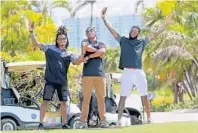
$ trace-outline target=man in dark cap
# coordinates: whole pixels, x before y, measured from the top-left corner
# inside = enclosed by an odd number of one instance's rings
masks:
[[[87,39],[82,40],[82,53],[85,57],[84,62],[82,82],[83,91],[83,95],[82,114],[81,113],[82,126],[83,128],[87,128],[87,118],[89,110],[89,105],[92,92],[92,89],[95,89],[98,104],[98,108],[100,119],[100,121],[99,126],[104,128],[108,126],[106,121],[105,112],[105,100],[104,102],[105,94],[105,77],[104,66],[102,57],[104,56],[106,47],[104,43],[98,41],[96,37],[96,32],[94,27],[89,27],[86,29],[86,33]]]

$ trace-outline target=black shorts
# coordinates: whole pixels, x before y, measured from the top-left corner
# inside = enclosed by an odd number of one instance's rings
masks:
[[[55,90],[57,90],[58,98],[59,96],[59,101],[67,101],[68,93],[68,89],[67,85],[63,85],[50,82],[46,82],[45,84],[43,96],[43,100],[50,101],[51,101],[55,92]]]

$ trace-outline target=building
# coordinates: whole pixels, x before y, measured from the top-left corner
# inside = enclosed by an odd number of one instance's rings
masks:
[[[70,44],[70,46],[80,48],[81,41],[85,38],[86,38],[85,33],[86,28],[90,25],[90,18],[84,18],[78,19],[80,18],[76,18],[74,19],[67,19],[63,20],[63,24],[68,28],[68,33]],[[141,27],[141,16],[137,15],[126,15],[124,16],[117,16],[109,17],[107,18],[114,28],[119,32],[121,36],[128,36],[131,26],[136,25]],[[102,41],[108,45],[112,47],[114,47],[118,45],[118,44],[111,34],[105,26],[101,18],[95,17],[93,19],[93,25],[96,29],[97,37],[97,39]]]

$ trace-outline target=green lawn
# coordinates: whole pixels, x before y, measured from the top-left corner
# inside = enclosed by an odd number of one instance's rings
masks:
[[[142,125],[127,127],[119,129],[91,129],[73,130],[54,130],[46,130],[42,131],[32,130],[23,131],[7,132],[3,132],[6,133],[110,133],[108,132],[113,133],[198,133],[198,122],[177,122],[173,123],[157,124]]]
[[[120,94],[120,83],[116,83],[118,84],[113,84],[113,92],[116,94]],[[138,94],[138,92],[136,88],[135,90],[131,90],[131,94]]]

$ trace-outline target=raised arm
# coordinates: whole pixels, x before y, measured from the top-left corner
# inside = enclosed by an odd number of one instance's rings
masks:
[[[89,58],[102,57],[103,57],[104,53],[105,55],[105,50],[107,49],[104,48],[102,48],[98,50],[94,53],[90,55],[89,54]]]
[[[86,51],[89,52],[96,52],[97,50],[97,49],[89,45],[88,44],[87,40],[83,40],[82,43],[82,54],[84,54],[85,56]]]
[[[41,46],[41,45],[37,40],[33,32],[34,28],[34,23],[30,21],[29,20],[29,25],[28,23],[30,35],[33,45],[34,45],[40,48]]]
[[[166,28],[171,22],[173,15],[174,14],[170,14],[166,19],[164,24],[160,27],[157,29],[158,30],[152,33],[148,36],[148,41],[151,41],[152,40],[165,30]]]
[[[84,63],[86,63],[90,58],[94,58],[98,57],[103,58],[106,50],[106,45],[105,44],[100,42],[99,47],[99,49],[94,53],[90,55],[85,57],[84,59]]]
[[[101,12],[101,18],[102,18],[105,25],[112,34],[117,41],[120,42],[120,35],[119,34],[111,25],[106,19],[105,17],[106,17],[107,6],[106,8],[105,6]]]

